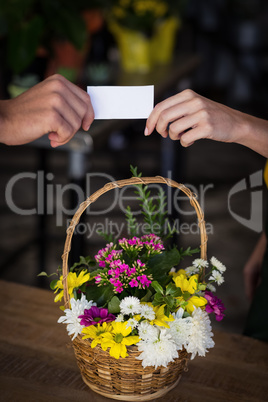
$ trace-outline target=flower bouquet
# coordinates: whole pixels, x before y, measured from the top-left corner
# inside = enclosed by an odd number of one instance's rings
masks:
[[[214,313],[218,321],[224,317],[224,305],[215,295],[215,284],[220,285],[223,281],[224,265],[213,256],[208,263],[206,256],[206,243],[207,239],[203,214],[195,197],[188,188],[171,180],[160,177],[143,178],[133,169],[135,176],[130,179],[108,183],[80,205],[69,226],[63,256],[63,265],[59,280],[52,281],[51,286],[56,294],[55,301],[65,300],[64,315],[57,321],[67,325],[83,380],[93,390],[107,397],[128,401],[149,400],[162,396],[177,384],[189,358],[193,359],[196,355],[203,356],[214,344],[209,314]],[[137,198],[141,202],[147,233],[137,236],[139,226],[129,206],[126,215],[130,236],[108,242],[94,257],[80,257],[80,261],[68,270],[68,258],[72,235],[81,215],[89,205],[109,190],[128,185],[135,185]],[[164,190],[160,191],[157,199],[151,197],[147,185],[151,183],[161,183],[181,189],[188,197],[197,214],[200,228],[201,244],[200,249],[179,249],[175,246],[166,246],[165,242],[175,233],[170,224],[165,225],[166,219]],[[181,270],[179,266],[182,259],[200,251],[200,258],[194,258],[191,266]],[[163,226],[169,229],[164,234]]]
[[[107,12],[109,27],[117,42],[120,53],[122,67],[127,71],[148,72],[156,64],[167,64],[172,60],[174,49],[176,42],[176,34],[181,23],[181,19],[187,0],[166,0],[162,1],[158,0],[116,0],[111,3],[111,8]]]

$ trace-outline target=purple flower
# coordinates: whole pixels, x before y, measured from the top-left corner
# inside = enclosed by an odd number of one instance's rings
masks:
[[[80,324],[86,326],[86,327],[92,325],[99,324],[97,323],[101,324],[105,322],[110,322],[115,320],[116,318],[114,315],[108,312],[108,309],[104,308],[99,308],[95,306],[93,306],[89,309],[84,309],[84,314],[79,316],[79,318],[81,318]]]
[[[209,291],[205,291],[205,298],[206,298],[208,302],[205,309],[208,313],[212,313],[214,312],[216,320],[219,321],[221,321],[225,315],[224,313],[225,307],[221,300],[214,295],[213,294],[213,293]]]

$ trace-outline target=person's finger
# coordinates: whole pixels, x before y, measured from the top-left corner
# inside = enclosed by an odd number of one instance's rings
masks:
[[[78,109],[75,110],[79,111],[78,110],[82,112],[82,106],[85,106],[85,109],[83,115],[79,114],[82,118],[82,126],[85,131],[87,131],[90,127],[94,118],[94,112],[91,101],[90,96],[88,93],[64,78],[60,76],[60,79],[63,79],[63,82],[70,91],[80,99],[82,103],[78,103]]]
[[[205,138],[201,129],[199,128],[201,127],[194,127],[185,132],[181,133],[180,138],[180,142],[183,147],[188,147],[194,143],[198,140],[203,139]]]
[[[171,108],[176,105],[178,106],[182,104],[184,102],[188,100],[193,99],[196,95],[193,91],[189,90],[185,90],[175,95],[170,97],[163,101],[157,104],[149,116],[146,122],[145,133],[145,135],[150,135],[153,131],[155,128],[161,114],[162,113],[170,108]],[[164,133],[164,129],[162,132]]]
[[[167,132],[173,140],[177,139],[177,135],[191,128],[198,123],[200,118],[199,114],[195,112],[197,109],[192,100],[179,104],[172,107],[163,111],[160,115],[155,127],[158,133],[160,133],[163,137]]]
[[[94,112],[91,103],[90,96],[83,90],[70,82],[63,77],[59,75],[54,75],[48,79],[46,84],[49,92],[53,92],[62,96],[69,104],[75,111],[79,116],[84,129],[88,129],[92,122],[94,118]]]
[[[87,95],[87,102],[86,100],[87,107],[86,112],[82,121],[82,128],[86,131],[88,131],[93,121],[95,116],[90,97],[91,96]]]
[[[47,128],[46,132],[51,133],[49,138],[55,141],[60,144],[62,144],[71,139],[74,135],[81,127],[81,118],[77,114],[73,108],[69,106],[68,102],[67,102],[60,96],[56,103],[54,96],[53,104],[50,109],[47,113],[47,118],[46,122],[47,124]]]

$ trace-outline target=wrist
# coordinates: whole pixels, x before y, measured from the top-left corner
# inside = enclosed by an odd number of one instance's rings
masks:
[[[239,111],[235,111],[235,117],[233,127],[233,134],[232,136],[235,143],[242,145],[246,145],[250,138],[252,138],[253,131],[252,124],[250,118],[252,116],[250,116]]]
[[[236,129],[236,137],[235,141],[239,144],[243,145],[264,156],[267,158],[268,156],[268,121],[246,114],[240,112],[240,117]]]
[[[8,101],[6,100],[0,100],[0,143],[2,143],[6,145],[10,145],[8,143],[8,136],[9,138],[8,131],[8,123],[7,125],[8,120],[6,116],[6,106]]]

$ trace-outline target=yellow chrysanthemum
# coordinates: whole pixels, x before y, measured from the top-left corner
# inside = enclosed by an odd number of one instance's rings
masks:
[[[101,340],[101,346],[103,350],[107,350],[107,348],[111,348],[109,352],[111,356],[117,359],[121,357],[124,358],[128,355],[126,346],[129,346],[138,343],[140,339],[138,336],[129,336],[132,330],[131,327],[127,327],[127,322],[117,322],[113,321],[111,324],[112,328],[110,332],[106,332],[102,335]]]
[[[93,339],[91,343],[91,348],[93,348],[97,346],[97,344],[100,344],[104,333],[109,332],[112,328],[111,324],[109,323],[104,322],[103,324],[91,325],[82,329],[82,333],[85,334],[82,338],[83,339],[89,339],[87,338]]]
[[[84,270],[80,272],[78,276],[77,275],[77,274],[73,272],[69,272],[67,278],[68,292],[71,298],[73,297],[73,293],[74,289],[79,288],[79,287],[90,279],[90,274],[85,270]],[[63,285],[62,280],[63,282],[63,276],[61,276],[57,283],[55,287],[55,292],[53,293],[57,293],[60,289],[61,290],[56,296],[54,300],[56,302],[61,301],[63,296]]]

